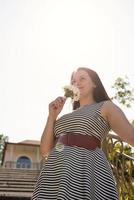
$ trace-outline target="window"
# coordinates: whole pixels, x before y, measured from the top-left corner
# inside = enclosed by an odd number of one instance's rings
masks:
[[[22,157],[19,157],[16,164],[16,168],[31,168],[31,162],[29,158],[25,156],[20,156]]]

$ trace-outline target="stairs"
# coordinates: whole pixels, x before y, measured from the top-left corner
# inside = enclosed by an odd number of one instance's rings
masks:
[[[21,169],[12,169],[0,168],[0,200],[3,199],[1,200],[7,199],[3,197],[18,197],[30,198],[34,189],[35,184],[37,180],[38,176],[40,172],[40,170]],[[11,199],[13,198],[8,198]],[[1,198],[2,197],[4,198]]]

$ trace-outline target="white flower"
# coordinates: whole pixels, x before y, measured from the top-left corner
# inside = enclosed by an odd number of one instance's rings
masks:
[[[76,86],[72,85],[66,85],[68,86],[64,86],[64,89],[63,87],[65,94],[64,95],[65,97],[69,97],[74,101],[78,101],[80,97],[80,92],[78,88]]]

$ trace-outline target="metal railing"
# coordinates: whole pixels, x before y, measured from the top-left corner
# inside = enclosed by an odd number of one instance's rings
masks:
[[[40,170],[41,168],[41,163],[39,162],[35,162],[30,164],[24,163],[17,164],[19,163],[12,161],[6,161],[3,167],[5,168],[12,169],[31,169]]]
[[[113,173],[117,187],[119,195],[119,199],[122,200],[134,200],[134,157],[132,156],[130,156],[124,153],[124,149],[126,144],[124,144],[120,138],[116,135],[110,133],[107,137],[103,142],[102,147],[106,155],[106,156],[110,163]]]

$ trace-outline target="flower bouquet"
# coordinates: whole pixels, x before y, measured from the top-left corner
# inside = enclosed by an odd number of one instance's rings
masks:
[[[69,97],[74,101],[79,101],[80,96],[80,92],[78,88],[76,86],[72,85],[66,85],[68,86],[64,86],[63,90],[64,88],[64,95],[66,98],[70,98]]]

